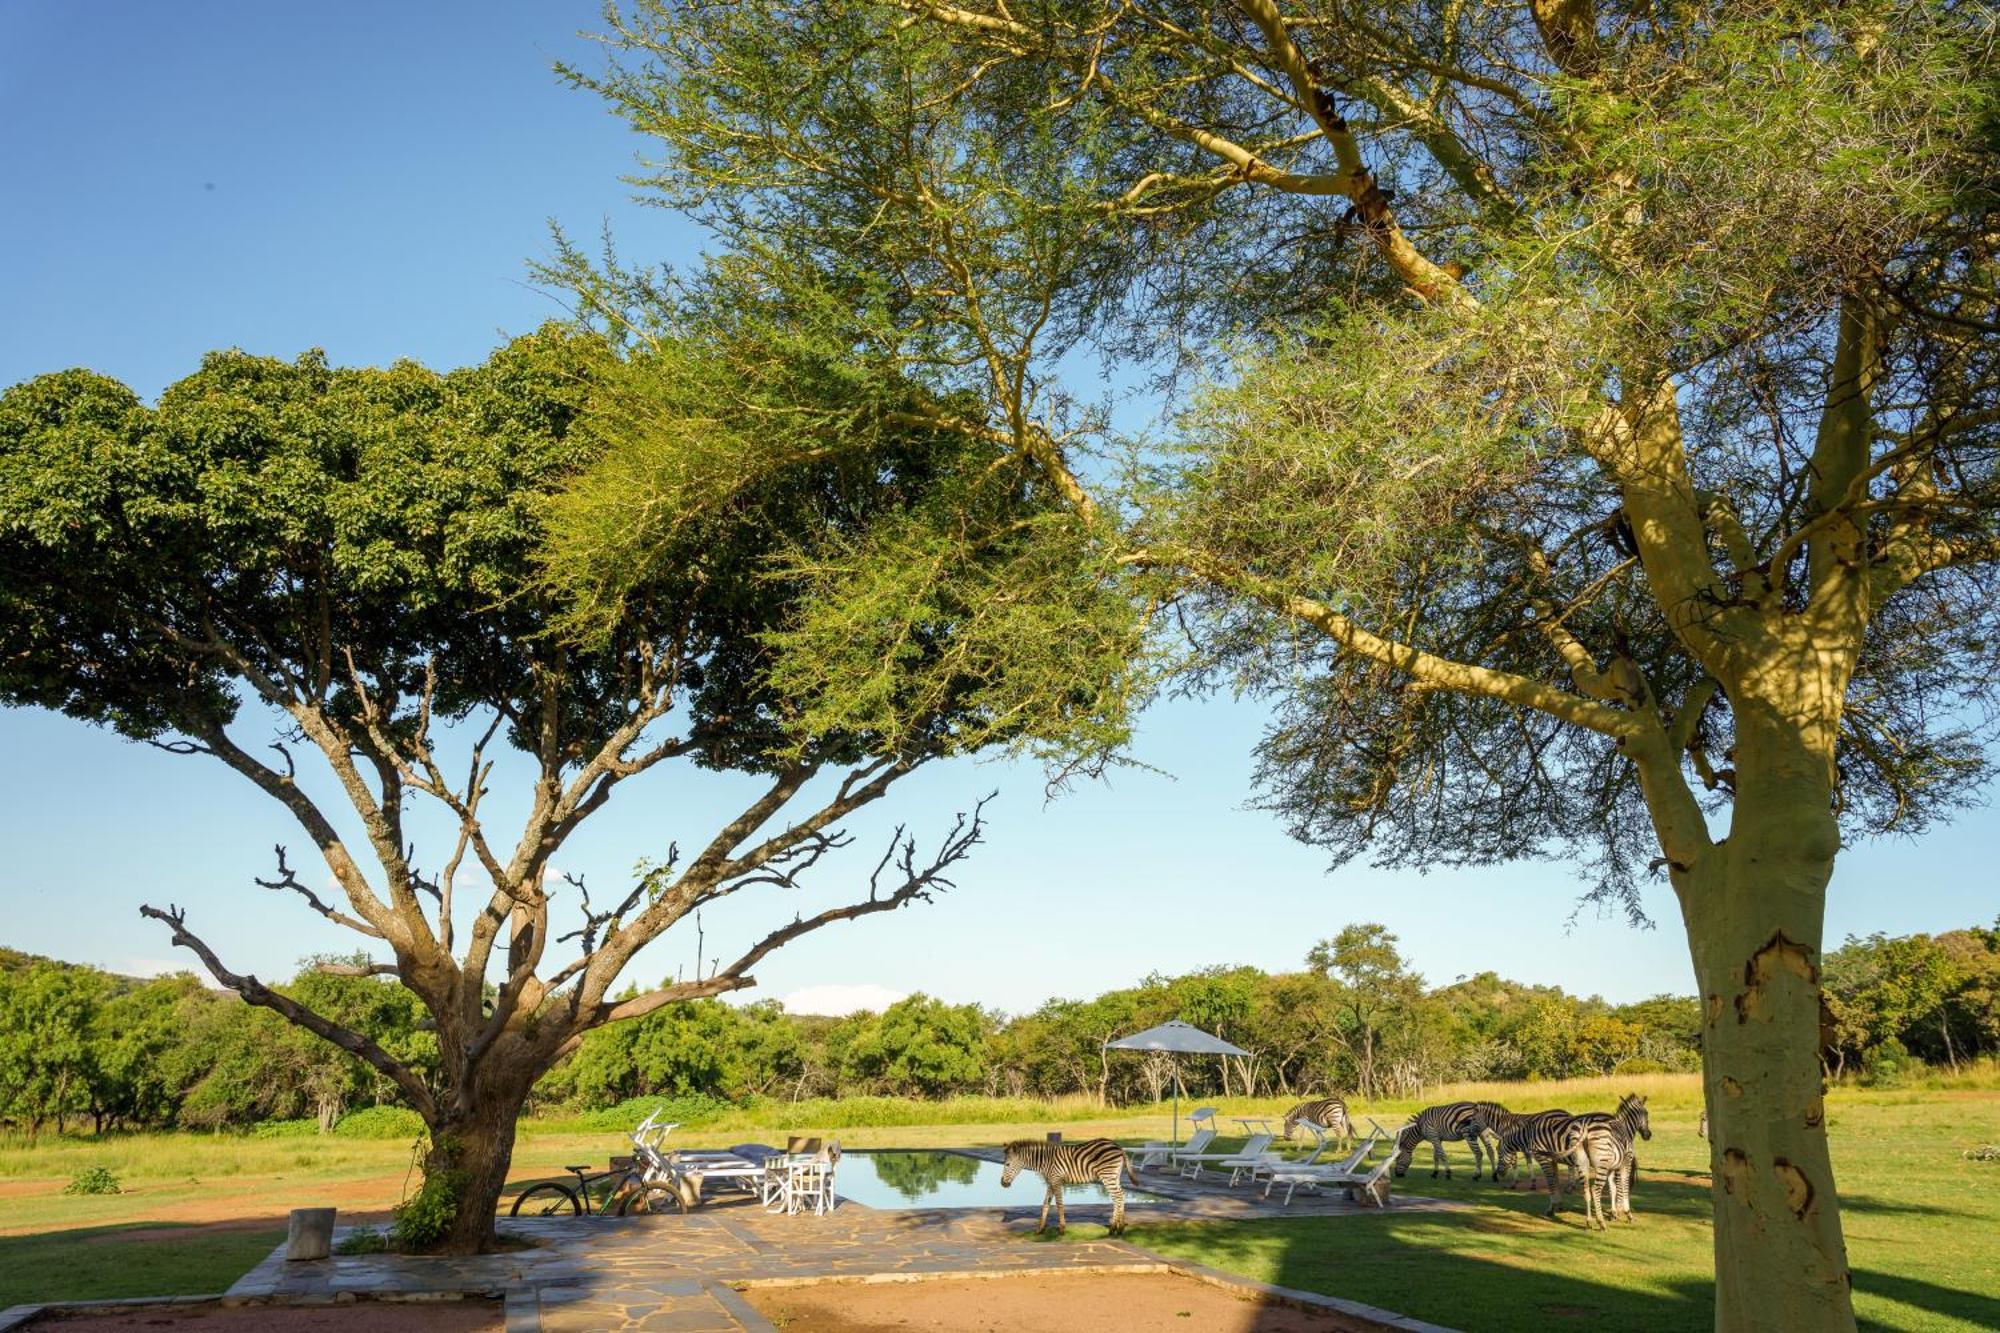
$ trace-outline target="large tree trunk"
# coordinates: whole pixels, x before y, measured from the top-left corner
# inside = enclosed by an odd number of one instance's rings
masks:
[[[430,1127],[431,1145],[424,1162],[425,1180],[440,1177],[452,1181],[459,1205],[456,1217],[435,1252],[456,1255],[483,1253],[495,1249],[498,1206],[510,1172],[518,1116],[526,1100],[527,1090],[497,1092],[485,1087],[468,1112],[442,1117]]]
[[[1839,840],[1824,763],[1798,744],[1796,728],[1787,741],[1748,727],[1739,730],[1737,798],[1730,835],[1682,880],[1684,913],[1703,1007],[1704,1087],[1710,1130],[1718,1330],[1749,1331],[1853,1330],[1850,1280],[1824,1123],[1824,1087],[1819,1059],[1820,969],[1824,898]]]

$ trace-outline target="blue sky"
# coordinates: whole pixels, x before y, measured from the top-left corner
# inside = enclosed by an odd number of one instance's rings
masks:
[[[408,355],[441,366],[464,363],[559,310],[525,280],[525,263],[546,253],[548,220],[586,237],[608,218],[628,258],[688,259],[699,239],[668,212],[635,204],[619,180],[643,145],[589,98],[560,86],[547,69],[555,57],[589,60],[595,3],[79,5],[72,0],[12,0],[0,10],[0,385],[71,365],[89,365],[151,396],[216,346],[290,357],[318,345],[338,363],[373,364]],[[1352,865],[1337,872],[1246,803],[1249,754],[1264,715],[1254,702],[1166,703],[1146,717],[1136,756],[1166,773],[1130,772],[1046,803],[1033,766],[955,764],[924,774],[855,827],[859,843],[807,893],[781,904],[740,899],[703,921],[711,956],[856,888],[895,821],[931,837],[975,798],[997,787],[989,840],[938,904],[824,932],[764,962],[762,994],[785,996],[825,986],[918,991],[1010,1009],[1216,962],[1296,967],[1311,943],[1353,920],[1385,921],[1434,983],[1485,969],[1621,999],[1691,988],[1686,952],[1670,893],[1650,890],[1653,932],[1587,913],[1569,922],[1579,879],[1564,865],[1524,865],[1423,875]],[[0,943],[132,971],[186,965],[136,906],[171,899],[238,968],[284,976],[302,954],[347,947],[341,932],[252,884],[277,842],[304,843],[267,802],[219,767],[146,749],[51,714],[0,710],[0,835],[10,853],[0,884]],[[1991,920],[2000,909],[2000,817],[1983,807],[1918,843],[1881,842],[1844,853],[1831,893],[1828,934],[1936,930]],[[675,776],[624,792],[562,859],[606,893],[637,860],[710,831],[742,785]],[[694,959],[694,941],[674,934],[641,957],[640,972],[666,974]]]

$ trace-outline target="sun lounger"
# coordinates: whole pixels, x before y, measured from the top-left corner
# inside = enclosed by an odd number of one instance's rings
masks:
[[[1190,1115],[1191,1135],[1189,1141],[1182,1145],[1156,1140],[1147,1142],[1131,1150],[1140,1169],[1153,1169],[1169,1164],[1176,1152],[1203,1151],[1216,1135],[1214,1120],[1217,1113],[1214,1107],[1198,1107]]]
[[[1310,1121],[1302,1120],[1296,1123],[1314,1138],[1314,1147],[1300,1158],[1286,1159],[1275,1154],[1266,1154],[1266,1160],[1250,1171],[1252,1183],[1267,1177],[1275,1170],[1282,1169],[1297,1171],[1325,1171],[1334,1167],[1334,1163],[1323,1160],[1333,1144],[1322,1127]],[[1366,1150],[1364,1145],[1350,1155],[1345,1165],[1350,1166],[1360,1161]]]
[[[1175,1166],[1188,1155],[1202,1153],[1217,1135],[1213,1128],[1202,1128],[1195,1131],[1186,1144],[1178,1146],[1153,1141],[1133,1151],[1138,1154],[1138,1164],[1141,1169]]]
[[[1326,1185],[1345,1187],[1356,1184],[1369,1185],[1380,1179],[1386,1179],[1387,1166],[1394,1161],[1394,1151],[1388,1152],[1377,1167],[1370,1168],[1361,1165],[1378,1144],[1388,1146],[1391,1142],[1378,1126],[1373,1126],[1369,1135],[1342,1161],[1335,1163],[1301,1163],[1279,1164],[1261,1173],[1265,1181],[1264,1197],[1268,1199],[1274,1186],[1282,1183],[1288,1188],[1284,1201],[1288,1205],[1294,1191],[1301,1187],[1315,1191]]]
[[[1237,1170],[1246,1163],[1253,1164],[1262,1159],[1274,1136],[1269,1134],[1253,1134],[1238,1151],[1222,1153],[1181,1154],[1176,1156],[1176,1166],[1185,1168],[1180,1173],[1188,1179],[1198,1179],[1203,1164],[1212,1163],[1219,1169],[1225,1165]]]

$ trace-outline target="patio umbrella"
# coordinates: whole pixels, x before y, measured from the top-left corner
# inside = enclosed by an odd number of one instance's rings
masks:
[[[1180,1020],[1171,1021],[1106,1043],[1108,1049],[1228,1055],[1248,1055],[1246,1050]],[[1178,1101],[1181,1088],[1176,1062],[1175,1075],[1173,1143],[1178,1144]]]

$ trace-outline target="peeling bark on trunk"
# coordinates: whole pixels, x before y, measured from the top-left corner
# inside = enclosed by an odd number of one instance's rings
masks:
[[[1850,1278],[1824,1124],[1824,1086],[1819,1058],[1820,966],[1825,891],[1840,841],[1821,760],[1746,729],[1739,743],[1740,794],[1730,835],[1699,868],[1678,878],[1703,1011],[1704,1080],[1713,1179],[1718,1330],[1769,1332],[1854,1329]]]

